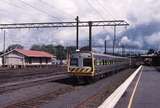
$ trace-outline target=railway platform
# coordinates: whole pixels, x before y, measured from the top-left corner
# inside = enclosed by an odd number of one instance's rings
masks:
[[[142,70],[137,76],[126,91],[119,101],[115,107],[116,108],[160,108],[160,101],[159,103],[160,97],[160,70],[158,68],[160,67],[151,67],[143,66],[143,68]]]

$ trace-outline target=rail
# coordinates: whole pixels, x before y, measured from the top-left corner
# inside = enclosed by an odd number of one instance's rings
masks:
[[[47,77],[40,78],[32,79],[21,81],[14,82],[10,82],[0,85],[0,92],[3,92],[8,90],[12,90],[13,87],[13,89],[18,88],[24,88],[20,86],[24,86],[25,88],[25,85],[30,84],[44,82],[49,81],[53,81],[64,78],[67,78],[69,76],[66,74],[58,74],[60,75],[55,75]]]

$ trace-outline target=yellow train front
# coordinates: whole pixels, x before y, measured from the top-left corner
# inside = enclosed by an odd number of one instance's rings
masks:
[[[129,64],[129,59],[125,57],[114,56],[110,55],[97,53],[91,52],[78,52],[70,55],[69,60],[68,67],[68,71],[70,75],[78,77],[93,77],[97,76],[95,77],[100,76],[100,77],[105,75],[113,71],[117,71],[123,69],[128,68]]]
[[[76,76],[94,76],[94,65],[93,56],[91,52],[85,52],[81,53],[75,53],[70,55],[70,57],[68,65],[68,71],[71,75]]]

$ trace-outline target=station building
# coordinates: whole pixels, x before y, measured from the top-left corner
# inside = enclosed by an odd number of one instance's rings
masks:
[[[25,50],[23,49],[15,49],[13,50],[8,52],[0,56],[3,57],[4,63],[4,65],[8,66],[23,65],[23,66],[28,65],[47,65],[52,64],[52,60],[57,58],[56,57],[56,56],[53,55],[43,51],[26,50]]]
[[[0,68],[2,65],[2,57],[0,55]]]

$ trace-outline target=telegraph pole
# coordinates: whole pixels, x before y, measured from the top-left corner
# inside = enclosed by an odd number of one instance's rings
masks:
[[[3,44],[4,44],[3,47],[3,53],[5,53],[5,39],[6,41],[5,36],[6,38],[5,34],[6,36],[6,31],[4,29],[4,34],[3,38],[4,36],[3,41],[4,41]]]
[[[125,47],[126,46],[122,45],[122,56],[125,56]]]
[[[116,26],[114,26],[114,31],[113,44],[113,56],[115,54],[115,50],[116,38]]]
[[[3,40],[3,62],[2,60],[3,64],[4,67],[5,64],[5,44],[6,38],[5,40],[6,36],[6,31],[4,29]]]
[[[76,49],[78,52],[79,48],[79,17],[77,16],[75,20],[76,20]]]
[[[92,51],[92,22],[90,21],[88,22],[89,26],[89,51]]]
[[[105,46],[105,50],[104,54],[108,53],[107,52],[106,49],[107,45],[107,41],[105,40],[104,44]]]

